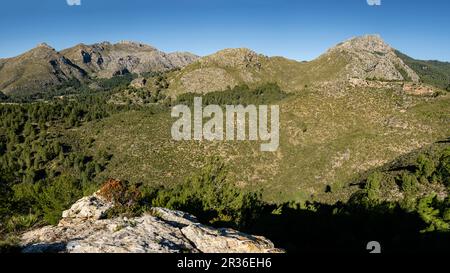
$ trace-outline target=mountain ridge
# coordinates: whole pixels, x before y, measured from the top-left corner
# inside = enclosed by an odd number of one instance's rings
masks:
[[[133,73],[142,75],[147,72],[162,72],[179,69],[168,76],[169,87],[166,93],[172,97],[185,93],[206,93],[214,91],[221,91],[243,84],[254,86],[270,82],[276,83],[287,92],[295,92],[303,90],[308,86],[332,82],[347,82],[353,79],[388,82],[420,82],[428,76],[420,72],[416,66],[398,51],[390,46],[378,35],[365,35],[351,38],[335,45],[314,60],[302,62],[279,56],[270,57],[246,48],[227,48],[207,56],[201,57],[188,52],[179,52],[165,53],[150,45],[132,41],[121,41],[116,43],[104,42],[87,45],[82,43],[69,48],[58,51],[44,43],[16,57],[0,60],[0,91],[7,95],[13,95],[27,89],[31,92],[44,91],[49,88],[60,86],[64,83],[74,79],[84,84],[94,78],[103,79]],[[23,57],[29,55],[30,61]],[[408,64],[413,65],[414,70]]]
[[[395,54],[395,50],[390,46],[378,35],[366,35],[349,39],[331,48],[317,58],[307,62],[300,62],[282,57],[269,57],[245,48],[225,49],[204,57],[183,68],[170,79],[171,83],[169,94],[173,96],[183,93],[204,93],[214,91],[222,91],[240,84],[257,85],[269,82],[275,82],[288,92],[302,91],[307,86],[325,82],[348,81],[353,78],[364,80],[397,81],[402,82],[408,81],[419,82],[421,78]]]
[[[350,54],[352,59],[350,67],[347,67],[348,71],[348,77],[352,78],[369,79],[379,79],[389,81],[410,81],[417,82],[420,80],[419,76],[400,59],[396,54],[394,49],[389,45],[378,35],[366,35],[349,39],[328,50],[326,55],[330,54],[335,51],[340,52],[345,52]]]
[[[196,60],[198,56],[185,52],[164,53],[151,46],[142,43],[126,41],[122,41],[115,44],[104,42],[91,45],[79,44],[73,47],[57,51],[46,43],[39,44],[34,48],[18,56],[0,60],[0,90],[7,95],[23,92],[34,93],[62,85],[64,83],[74,79],[82,83],[88,82],[92,78],[110,78],[117,75],[155,71],[164,71],[182,67]]]
[[[0,72],[0,89],[7,95],[21,89],[32,89],[37,86],[44,87],[60,84],[73,78],[79,80],[83,80],[86,76],[86,72],[75,65],[68,59],[47,44],[43,43],[36,47],[16,57],[3,60]]]

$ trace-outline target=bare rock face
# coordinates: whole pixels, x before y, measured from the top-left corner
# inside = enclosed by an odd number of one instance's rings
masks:
[[[81,44],[71,48],[62,51],[61,53],[68,57],[77,65],[85,70],[90,74],[102,78],[109,78],[113,76],[121,75],[129,73],[136,73],[138,74],[151,71],[164,71],[176,68],[181,68],[197,60],[198,56],[186,52],[166,53],[162,52],[151,46],[137,42],[125,41],[118,42],[120,43],[113,44],[106,42],[90,45]]]
[[[84,197],[76,202],[71,208],[63,212],[62,215],[63,220],[68,221],[72,221],[77,220],[81,221],[88,220],[98,220],[103,218],[108,210],[112,208],[113,204],[97,194],[91,195],[93,196]]]
[[[260,236],[254,236],[241,233],[232,229],[216,229],[202,225],[189,225],[181,229],[182,234],[191,241],[200,252],[207,253],[213,253],[217,252],[224,253],[271,253],[282,252],[278,249],[274,249],[274,246],[272,242],[265,238]]]
[[[335,53],[347,55],[350,59],[349,64],[347,65],[345,74],[348,78],[369,79],[392,81],[407,81],[418,82],[421,78],[397,56],[393,48],[388,45],[377,35],[368,35],[364,36],[358,37],[346,41],[329,50],[325,55],[329,55]]]
[[[175,211],[163,208],[153,208],[152,211],[140,217],[129,219],[125,217],[120,217],[113,219],[103,219],[107,210],[114,205],[97,194],[79,199],[69,210],[63,212],[63,217],[58,226],[48,226],[23,234],[21,244],[25,253],[59,252],[74,253],[178,253],[183,252],[200,253],[278,253],[283,251],[274,247],[273,243],[264,237],[248,235],[231,229],[217,229],[200,224],[194,216],[180,211]]]

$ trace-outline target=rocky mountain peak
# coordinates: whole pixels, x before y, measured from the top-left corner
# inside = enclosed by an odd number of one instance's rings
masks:
[[[118,42],[118,44],[133,45],[140,46],[144,46],[144,44],[139,42],[128,40],[122,40]]]
[[[86,75],[85,71],[76,66],[67,58],[46,43],[42,43],[36,47],[16,57],[10,58],[3,61],[0,67],[0,89],[7,95],[18,92],[25,91],[33,92],[43,88],[58,85],[67,81],[75,78],[81,81],[85,79]]]
[[[213,54],[201,59],[200,62],[203,64],[209,65],[213,63],[219,66],[226,67],[242,68],[253,67],[261,67],[261,60],[268,57],[266,57],[246,48],[230,48],[228,49],[221,50]]]
[[[91,46],[96,47],[108,47],[113,46],[111,45],[113,44],[108,41],[101,41],[103,42],[96,43]],[[86,45],[84,44],[82,45],[88,46],[90,45]]]
[[[110,78],[114,76],[132,73],[142,74],[146,72],[165,71],[186,66],[199,58],[195,55],[186,53],[179,53],[167,54],[151,46],[142,43],[129,41],[124,41],[114,44],[104,42],[91,45],[81,44],[58,52],[46,43],[41,43],[36,47],[16,57],[0,60],[0,89],[7,95],[14,93],[31,92],[38,90],[46,90],[52,87],[59,86],[66,82],[75,78],[81,82],[87,82],[91,78]]]
[[[343,42],[342,44],[338,45],[338,47],[343,48],[348,50],[359,51],[378,52],[383,53],[387,53],[393,49],[382,39],[380,35],[376,34],[374,35],[367,35],[363,36],[355,37]]]
[[[52,47],[46,43],[40,43],[34,48],[28,51],[23,54],[16,57],[14,58],[23,58],[21,59],[30,58],[37,58],[35,59],[42,58],[49,58],[50,56],[54,58],[56,56],[60,54]]]
[[[347,78],[356,78],[366,80],[397,81],[407,81],[418,82],[421,78],[397,56],[394,49],[390,46],[378,35],[366,35],[364,36],[352,38],[328,50],[324,57],[331,58],[336,54],[344,56],[348,59],[348,64],[345,69],[344,73]]]
[[[38,48],[44,48],[52,50],[56,50],[54,48],[47,44],[48,43],[42,42],[44,43],[40,43],[35,47]]]
[[[128,47],[144,49],[151,50],[156,50],[154,51],[158,50],[154,47],[140,42],[134,41],[124,40],[122,40],[115,44],[117,46],[128,46]]]
[[[139,74],[152,71],[163,71],[175,68],[182,67],[195,61],[198,57],[192,54],[183,53],[169,54],[163,52],[149,45],[137,42],[129,41],[122,41],[115,44],[105,42],[86,46],[86,45],[78,46],[64,50],[62,53],[70,59],[77,65],[85,70],[90,74],[102,78],[109,78],[116,75],[122,75],[128,73],[135,73]]]

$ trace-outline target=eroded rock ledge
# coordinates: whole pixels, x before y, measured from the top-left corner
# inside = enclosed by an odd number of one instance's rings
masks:
[[[48,226],[25,233],[21,239],[22,251],[26,253],[58,252],[75,253],[177,253],[181,252],[202,253],[278,253],[283,251],[274,247],[273,243],[264,237],[245,234],[232,229],[221,228],[217,229],[199,223],[195,216],[179,211],[175,211],[163,208],[154,208],[148,213],[136,218],[119,217],[112,219],[104,219],[105,213],[114,205],[97,194],[79,199],[69,210],[63,212],[62,219],[57,226]]]

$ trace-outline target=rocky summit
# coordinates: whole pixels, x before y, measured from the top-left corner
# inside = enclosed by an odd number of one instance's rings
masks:
[[[385,43],[383,39],[378,35],[366,35],[364,36],[356,37],[339,44],[328,51],[325,55],[325,57],[332,56],[336,53],[340,55],[346,55],[349,60],[344,73],[347,78],[369,79],[392,81],[410,81],[417,82],[420,80],[419,76],[398,57],[395,51],[392,47]]]
[[[0,59],[0,90],[7,95],[13,95],[27,93],[37,93],[50,89],[60,87],[73,81],[84,83],[97,78],[108,78],[131,73],[160,72],[183,67],[200,58],[192,53],[183,52],[165,53],[151,46],[142,43],[126,41],[122,41],[115,44],[104,42],[91,45],[80,44],[59,52],[45,43],[41,43],[31,50],[17,57],[5,59]]]
[[[141,43],[129,41],[122,41],[115,44],[106,42],[90,45],[80,44],[74,47],[62,51],[61,53],[68,57],[77,65],[87,71],[90,75],[102,78],[109,78],[113,76],[131,73],[136,73],[138,74],[151,71],[163,71],[183,67],[198,59],[196,55],[189,53],[182,52],[168,53],[163,52],[149,45]]]
[[[245,234],[235,230],[226,228],[213,228],[199,223],[195,216],[179,211],[175,211],[163,208],[152,208],[150,212],[135,218],[119,217],[112,219],[105,219],[106,212],[113,207],[112,203],[97,194],[80,199],[68,210],[64,211],[58,226],[48,226],[27,232],[21,236],[22,253],[46,253],[51,252],[74,253],[205,253],[280,253],[284,251],[274,247],[274,243],[263,237]]]
[[[83,81],[87,76],[86,72],[74,64],[67,58],[45,43],[41,43],[35,48],[19,56],[12,58],[0,60],[0,89],[6,94],[13,94],[19,91],[25,91],[32,92],[39,88],[47,88],[51,86],[59,85],[72,79]]]

